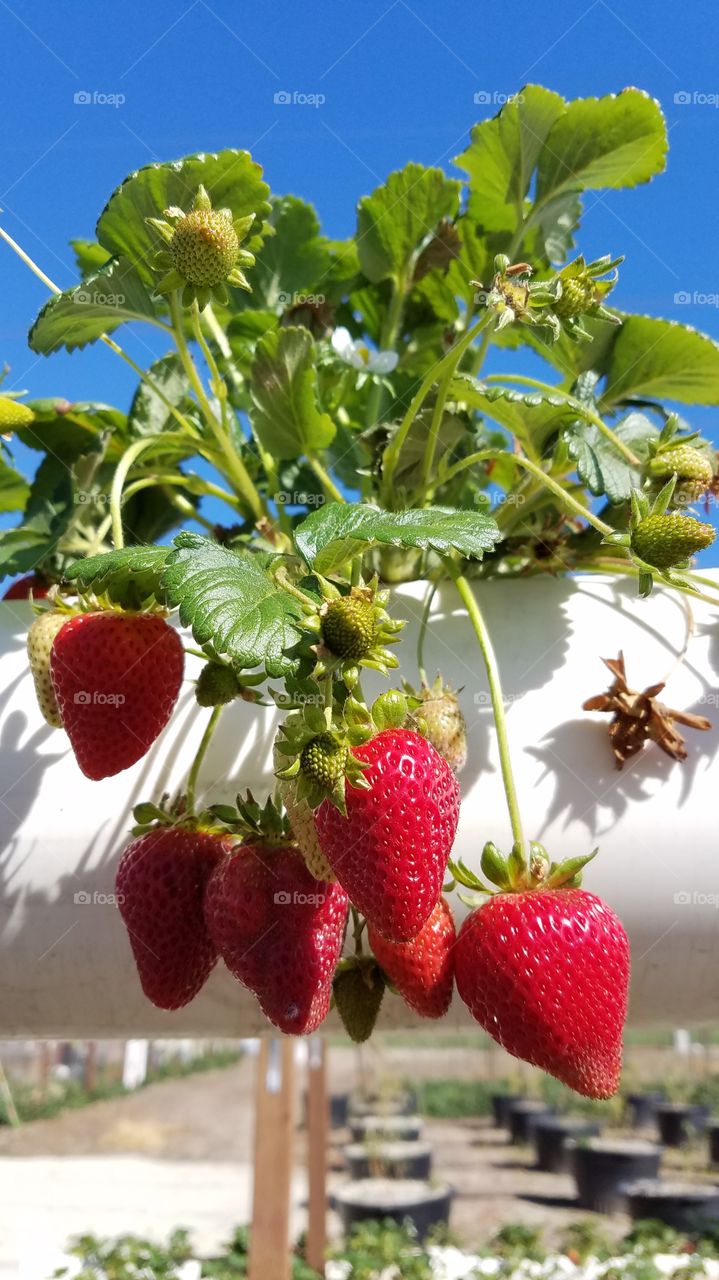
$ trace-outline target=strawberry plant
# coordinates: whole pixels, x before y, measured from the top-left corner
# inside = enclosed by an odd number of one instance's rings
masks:
[[[716,452],[670,406],[719,403],[719,347],[692,328],[621,310],[620,258],[611,251],[589,262],[578,250],[584,193],[644,184],[663,170],[668,142],[660,106],[638,90],[572,102],[529,84],[494,117],[477,124],[456,165],[463,179],[411,162],[358,202],[356,234],[342,241],[323,235],[313,207],[294,196],[273,196],[249,153],[230,149],[147,166],[127,176],[98,217],[96,241],[74,241],[81,281],[61,291],[2,228],[0,236],[52,292],[29,332],[30,349],[44,356],[101,342],[140,379],[129,410],[0,392],[2,503],[22,521],[0,533],[0,565],[17,578],[6,597],[42,599],[27,643],[41,712],[68,740],[88,779],[109,777],[133,765],[172,724],[186,647],[204,664],[195,689],[208,722],[180,795],[148,797],[118,868],[117,892],[144,990],[162,1008],[178,1008],[197,993],[220,956],[276,1027],[306,1033],[320,1025],[333,1000],[355,1039],[369,1036],[383,1000],[399,997],[424,1017],[442,1016],[456,987],[474,1017],[509,1049],[593,1097],[617,1088],[629,964],[625,932],[608,907],[580,888],[581,853],[558,861],[524,836],[510,758],[499,672],[481,605],[485,580],[582,571],[634,579],[639,597],[667,588],[717,604],[715,584],[692,569],[692,556],[715,538],[699,509],[719,487]],[[422,638],[438,582],[452,582],[488,677],[512,838],[507,860],[488,844],[475,870],[452,858],[468,739],[456,692],[419,669],[399,673],[403,620],[395,615],[392,587],[417,578],[427,583]],[[201,807],[197,784],[223,708],[241,700],[275,705],[283,715],[274,746],[276,796]],[[125,322],[144,324],[166,349],[147,369],[137,366],[115,336]],[[476,896],[457,942],[449,895],[453,885]],[[510,370],[520,346],[546,363],[545,380]],[[13,440],[35,451],[40,465],[30,482],[13,465]],[[650,690],[637,750],[665,724]],[[630,716],[629,687],[601,697],[602,708]],[[370,706],[362,686],[367,671],[393,682]],[[488,351],[505,355],[507,372],[486,372]],[[506,940],[521,937],[521,961]]]

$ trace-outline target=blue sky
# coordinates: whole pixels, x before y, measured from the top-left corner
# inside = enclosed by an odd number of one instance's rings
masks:
[[[365,0],[359,5],[231,0],[106,4],[80,0],[0,3],[2,158],[0,192],[3,224],[62,287],[76,280],[69,237],[93,235],[95,219],[113,188],[130,170],[154,160],[231,145],[251,149],[276,193],[293,192],[315,202],[327,233],[340,236],[353,231],[356,199],[410,159],[447,166],[466,145],[471,124],[497,110],[504,97],[531,79],[571,97],[615,91],[633,83],[659,98],[667,114],[671,147],[667,174],[631,192],[589,193],[580,245],[590,259],[606,252],[627,255],[615,301],[626,310],[645,311],[690,323],[719,339],[719,309],[708,299],[719,290],[715,253],[719,177],[716,156],[719,78],[715,49],[716,0],[634,0],[631,6],[579,0],[554,0],[553,4],[467,0]],[[28,388],[32,394],[100,399],[126,408],[133,388],[132,375],[110,352],[98,346],[70,356],[36,357],[26,347],[26,330],[46,297],[43,287],[10,252],[0,245],[0,359],[13,367],[7,386]],[[145,336],[125,333],[122,344],[143,364],[160,351]],[[691,411],[690,420],[719,441],[714,410]],[[280,92],[325,97],[321,105],[275,103]],[[676,294],[700,297],[687,305]],[[88,93],[96,102],[74,101]]]

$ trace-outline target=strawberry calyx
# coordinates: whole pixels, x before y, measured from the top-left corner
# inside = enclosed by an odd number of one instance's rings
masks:
[[[155,254],[153,265],[162,275],[155,288],[156,296],[181,290],[183,306],[190,307],[196,302],[202,311],[212,299],[225,306],[229,301],[227,285],[239,287],[249,292],[251,288],[242,268],[254,266],[255,255],[239,246],[249,233],[255,218],[254,213],[241,218],[234,218],[229,208],[214,209],[207,191],[200,185],[190,209],[186,211],[174,206],[166,209],[164,219],[150,217],[146,220],[160,235],[166,246]]]
[[[461,858],[456,861],[450,860],[448,866],[454,882],[471,891],[472,897],[459,893],[460,900],[471,907],[477,905],[478,896],[493,896],[497,894],[520,893],[580,887],[583,868],[598,854],[596,848],[590,853],[558,862],[552,861],[545,847],[537,841],[530,841],[528,860],[516,843],[506,858],[492,841],[485,843],[481,859],[482,874],[494,887],[487,884],[468,868]]]
[[[347,784],[355,788],[370,789],[364,774],[367,764],[354,755],[352,748],[368,742],[382,730],[414,726],[409,698],[399,690],[390,690],[378,696],[371,709],[350,694],[341,704],[325,707],[315,703],[308,703],[300,710],[292,711],[280,727],[274,749],[279,765],[274,771],[279,780],[296,782],[296,800],[306,801],[313,811],[327,798],[345,816],[347,811],[345,793]]]
[[[350,691],[358,684],[360,667],[374,670],[384,675],[398,666],[398,659],[387,647],[397,643],[405,621],[391,618],[386,609],[390,594],[386,589],[380,590],[376,574],[369,583],[346,587],[317,576],[321,599],[320,605],[303,619],[304,630],[317,639],[310,649],[316,659],[311,678],[318,680],[330,674],[342,680]]]

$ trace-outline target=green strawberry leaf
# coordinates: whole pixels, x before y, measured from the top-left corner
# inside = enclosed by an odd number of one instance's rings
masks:
[[[30,487],[23,475],[0,457],[0,512],[23,511],[30,493]]]
[[[0,531],[0,574],[26,573],[37,568],[56,551],[58,543],[68,526],[74,511],[72,478],[70,470],[59,460],[48,456],[41,463],[31,485],[21,526]]]
[[[637,315],[626,315],[617,334],[611,350],[602,402],[607,406],[634,397],[666,398],[686,403],[719,404],[719,345],[707,336],[687,326],[660,318]]]
[[[576,403],[572,403],[562,391],[555,394],[536,392],[525,393],[499,386],[487,386],[465,377],[454,378],[450,388],[450,398],[479,411],[513,434],[520,442],[530,444],[532,452],[541,451],[547,439],[564,425],[574,421],[577,415]]]
[[[246,151],[227,149],[217,153],[199,153],[174,162],[148,165],[130,174],[113,193],[101,214],[97,226],[97,239],[112,255],[122,255],[128,258],[145,284],[153,286],[158,277],[152,266],[154,252],[163,245],[157,233],[145,220],[149,217],[162,218],[165,210],[171,206],[189,210],[200,185],[204,186],[215,208],[229,208],[235,220],[255,212],[256,219],[245,247],[253,250],[260,244],[260,224],[270,210],[267,201],[269,189],[262,178],[262,169]]]
[[[459,207],[460,183],[446,177],[442,170],[411,163],[401,170],[391,173],[384,184],[359,201],[356,239],[362,271],[373,284],[391,276],[397,279],[407,278],[417,252],[432,235],[441,219],[455,217]]]
[[[30,449],[48,453],[70,464],[81,455],[98,450],[104,437],[108,437],[105,456],[108,461],[118,462],[125,447],[123,442],[126,436],[126,414],[109,406],[87,402],[78,402],[71,404],[64,400],[47,399],[27,402],[35,416],[33,423],[16,431],[17,438]]]
[[[292,459],[327,447],[334,439],[335,427],[330,417],[319,410],[317,400],[317,374],[315,364],[315,347],[310,331],[301,327],[285,327],[270,331],[258,342],[252,367],[251,385],[253,404],[250,414],[253,427],[262,445],[278,460]]]
[[[294,536],[298,551],[313,570],[321,574],[329,574],[338,569],[348,560],[374,546],[378,545],[420,549],[429,548],[444,555],[454,549],[467,558],[481,559],[485,551],[490,551],[501,536],[493,518],[481,513],[435,507],[389,513],[367,504],[328,503],[311,514],[296,528]]]
[[[117,550],[78,561],[66,570],[65,578],[76,585],[79,591],[108,596],[113,602],[129,608],[138,608],[148,602],[155,601],[164,605],[165,597],[161,584],[162,575],[171,548],[159,546],[134,546]]]
[[[313,295],[315,286],[322,288],[333,260],[331,242],[321,235],[318,217],[313,206],[294,196],[287,196],[273,200],[268,224],[275,233],[268,235],[257,255],[257,260],[252,272],[253,295],[238,291],[236,297],[238,305],[286,309],[296,304],[301,296]]]
[[[298,622],[302,615],[301,606],[295,597],[280,588],[276,580],[264,569],[260,557],[250,552],[230,550],[200,535],[186,532],[177,535],[163,575],[163,586],[169,605],[179,606],[181,623],[192,628],[194,638],[200,646],[211,643],[216,653],[229,657],[239,668],[248,669],[263,665],[269,677],[282,677],[294,670],[297,661],[286,653],[300,638]]]
[[[103,246],[94,241],[78,238],[69,241],[74,253],[79,273],[83,277],[96,271],[107,264],[108,260],[111,256]]]
[[[579,477],[594,496],[605,495],[612,504],[629,501],[632,491],[641,484],[641,468],[633,467],[611,442],[591,423],[578,421],[565,433],[570,455],[576,461]],[[656,427],[644,414],[631,413],[624,421],[613,428],[614,432],[644,462],[649,454],[649,441],[656,438]]]
[[[127,259],[117,259],[90,275],[80,284],[49,299],[38,315],[29,333],[28,342],[33,351],[47,355],[62,349],[71,352],[99,339],[103,334],[111,332],[123,323],[134,320],[157,323],[157,309],[140,277]]]
[[[486,231],[514,232],[517,221],[518,211],[522,211],[536,164],[550,130],[565,110],[566,104],[560,95],[540,86],[531,84],[526,86],[492,118],[481,122],[472,129],[470,146],[453,162],[469,174],[468,216]]]
[[[539,156],[536,200],[542,204],[569,191],[631,187],[649,180],[665,168],[667,141],[665,121],[658,103],[640,90],[629,87],[619,94],[598,98],[583,98],[571,102],[550,131]]]
[[[145,382],[140,382],[134,396],[128,417],[128,432],[133,437],[155,435],[170,429],[177,429],[177,422],[155,390]],[[159,387],[171,404],[179,408],[188,397],[188,385],[179,356],[171,352],[154,363],[147,372],[155,385]]]

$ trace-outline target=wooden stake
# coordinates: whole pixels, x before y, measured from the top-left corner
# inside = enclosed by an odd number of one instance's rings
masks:
[[[91,1092],[95,1089],[97,1080],[97,1043],[91,1041],[86,1043],[86,1050],[84,1066],[84,1086],[87,1092]]]
[[[248,1280],[290,1280],[290,1220],[291,1186],[295,1121],[294,1046],[290,1039],[262,1040],[258,1062],[254,1156],[253,1206],[248,1265]]]
[[[309,1044],[308,1069],[308,1161],[309,1187],[309,1214],[306,1255],[308,1263],[323,1277],[325,1270],[326,1238],[328,1107],[325,1041],[321,1036],[311,1037]]]

